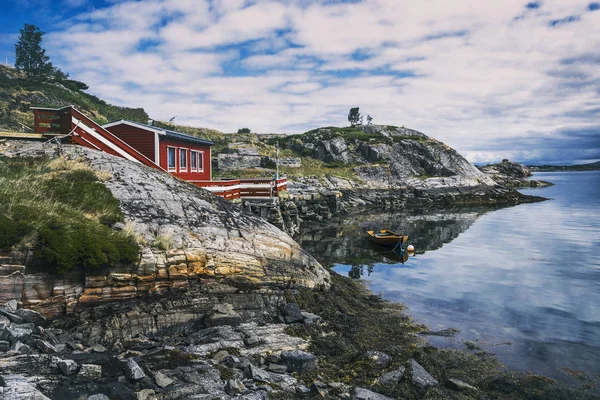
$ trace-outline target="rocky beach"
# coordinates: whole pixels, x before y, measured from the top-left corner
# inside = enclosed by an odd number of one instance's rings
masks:
[[[45,268],[32,249],[21,249],[1,256],[0,297],[5,303],[0,309],[0,391],[5,399],[85,399],[342,398],[365,399],[408,398],[474,398],[527,399],[534,393],[540,398],[595,398],[586,390],[566,388],[544,377],[507,371],[489,353],[437,349],[427,344],[424,334],[432,333],[409,317],[402,306],[386,302],[359,284],[323,267],[292,238],[258,216],[163,173],[106,154],[77,147],[65,146],[61,157],[91,169],[104,178],[103,183],[119,202],[126,223],[116,223],[113,228],[133,235],[140,244],[139,262],[98,269],[75,268],[59,276]],[[441,198],[484,199],[488,189],[470,188],[443,189]],[[434,203],[430,196],[439,188],[402,194],[387,191],[389,199]],[[344,193],[340,213],[355,204],[367,205],[366,198],[382,199],[377,191],[367,194]],[[56,158],[55,147],[35,150],[28,156]],[[494,187],[497,194],[518,192]],[[527,201],[526,197],[517,196],[510,201]],[[305,205],[295,202],[297,210]]]

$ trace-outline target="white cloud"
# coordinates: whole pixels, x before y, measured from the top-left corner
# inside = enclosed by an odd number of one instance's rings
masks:
[[[594,134],[600,111],[600,60],[595,56],[600,43],[600,12],[587,12],[587,1],[545,0],[539,9],[527,10],[524,1],[509,0],[474,3],[466,0],[432,0],[425,3],[391,0],[367,0],[356,3],[309,2],[305,0],[267,1],[220,0],[214,1],[147,0],[122,2],[75,17],[67,27],[46,35],[52,51],[63,70],[88,83],[93,93],[130,106],[143,106],[155,119],[166,119],[178,114],[178,121],[229,131],[248,125],[254,131],[300,132],[322,125],[345,125],[348,107],[359,106],[379,123],[409,126],[441,140],[467,154],[474,161],[490,161],[507,157],[543,158],[556,155],[551,147],[554,140],[585,140]],[[551,26],[551,21],[563,19],[577,15],[578,21]],[[589,157],[600,151],[593,139]],[[535,142],[536,149],[522,147]],[[588,132],[579,136],[568,132]]]

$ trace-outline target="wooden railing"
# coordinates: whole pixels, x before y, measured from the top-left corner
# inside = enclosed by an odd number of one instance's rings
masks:
[[[266,199],[276,197],[278,192],[286,189],[286,178],[282,178],[275,180],[268,178],[246,178],[242,179],[229,179],[217,181],[201,181],[195,180],[189,182],[208,190],[218,196],[228,199],[234,199],[238,198],[245,199]]]
[[[217,181],[197,180],[191,180],[187,182],[189,182],[205,189],[220,197],[230,200],[240,198],[240,181],[238,180]]]

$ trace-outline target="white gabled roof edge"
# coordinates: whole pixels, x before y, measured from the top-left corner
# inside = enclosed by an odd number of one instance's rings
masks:
[[[108,128],[119,125],[124,124],[151,132],[157,133],[162,135],[166,135],[165,131],[161,129],[151,127],[143,124],[139,124],[131,121],[125,120],[118,120],[120,121],[116,121],[102,125],[103,128]]]

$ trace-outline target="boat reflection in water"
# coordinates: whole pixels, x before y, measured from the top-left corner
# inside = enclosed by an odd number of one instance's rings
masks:
[[[389,246],[385,246],[370,242],[369,245],[370,249],[372,250],[383,258],[382,262],[389,263],[399,262],[403,264],[408,260],[409,256],[409,252],[401,246],[397,248],[390,248]]]
[[[388,246],[379,245],[370,241],[369,246],[370,250],[374,253],[374,259],[379,258],[379,263],[390,264],[403,264],[409,260],[409,256],[414,256],[414,252],[409,252],[401,247],[392,249]],[[370,276],[374,269],[374,264],[366,265],[352,265],[348,274],[351,279],[360,279],[366,272],[367,276]]]
[[[295,239],[322,264],[332,266],[341,264],[351,266],[350,277],[368,276],[374,269],[404,267],[415,267],[417,263],[412,263],[408,258],[413,255],[408,253],[404,245],[402,251],[390,252],[391,247],[382,247],[373,242],[365,232],[370,230],[377,231],[383,226],[394,227],[396,231],[410,235],[406,244],[412,244],[416,249],[415,254],[421,254],[438,249],[453,240],[466,230],[482,215],[490,211],[490,208],[469,208],[419,212],[413,211],[409,214],[384,212],[355,214],[339,217],[319,226],[307,225]]]

